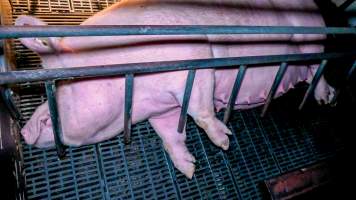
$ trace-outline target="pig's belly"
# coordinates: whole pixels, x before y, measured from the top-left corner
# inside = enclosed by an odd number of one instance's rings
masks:
[[[263,66],[248,68],[245,75],[236,101],[235,102],[235,109],[246,109],[255,107],[264,104],[272,85],[279,67],[279,65],[275,64],[273,65]],[[223,47],[219,46],[215,48],[214,57],[241,56],[260,56],[267,55],[288,54],[303,53],[298,46],[286,45],[282,44],[254,45],[248,44],[250,45],[246,45]],[[226,107],[235,81],[238,70],[229,69],[227,70],[217,70],[215,73],[215,80],[214,103],[217,110],[219,110]],[[299,82],[307,80],[311,75],[308,66],[297,66],[289,65],[280,85],[277,90],[275,98],[280,96],[293,87]],[[323,51],[321,45],[320,48],[313,49],[315,53]]]

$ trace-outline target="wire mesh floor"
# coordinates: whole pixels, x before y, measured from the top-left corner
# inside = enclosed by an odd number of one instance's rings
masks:
[[[195,175],[192,180],[188,180],[178,171],[174,168],[158,137],[148,122],[143,122],[133,126],[132,131],[132,141],[131,145],[125,145],[121,136],[99,144],[67,149],[67,160],[58,160],[55,149],[42,150],[24,144],[23,150],[25,170],[27,195],[29,199],[153,199],[264,199],[263,184],[264,180],[318,161],[333,157],[339,151],[343,150],[343,143],[333,135],[325,133],[328,129],[328,122],[318,115],[314,114],[303,116],[303,120],[298,116],[290,115],[283,106],[278,109],[272,109],[265,118],[259,118],[260,108],[234,112],[228,125],[234,134],[230,138],[230,148],[226,152],[221,150],[212,144],[204,132],[200,129],[189,119],[187,126],[187,145],[189,150],[197,159]]]

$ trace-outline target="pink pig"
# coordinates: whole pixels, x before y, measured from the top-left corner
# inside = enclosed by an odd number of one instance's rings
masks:
[[[24,38],[20,41],[26,46],[39,54],[44,68],[60,68],[129,63],[212,58],[299,53],[314,53],[323,51],[322,45],[311,42],[324,39],[324,35],[285,35],[214,35],[128,36],[93,37],[35,38]],[[82,25],[252,25],[275,26],[325,26],[314,2],[308,0],[291,1],[287,0],[246,0],[242,1],[224,0],[186,0],[182,1],[166,0],[124,0],[100,12],[83,22]],[[123,131],[124,122],[124,94],[125,82],[124,77],[82,79],[59,82],[57,98],[63,133],[63,142],[68,145],[75,146],[95,143],[109,139]],[[178,134],[177,129],[187,75],[187,70],[135,76],[132,113],[132,124],[148,119],[162,141],[176,168],[191,179],[195,169],[195,157],[189,153],[185,143],[186,133]],[[188,113],[193,118],[197,125],[203,128],[213,143],[225,150],[229,148],[229,139],[227,135],[232,133],[215,115],[215,111],[226,107],[238,70],[220,70],[206,69],[197,71],[189,106]],[[273,65],[260,68],[249,68],[242,83],[238,98],[235,103],[235,109],[246,109],[264,104],[279,66]],[[55,146],[47,102],[38,108],[21,132],[27,143],[39,147]],[[318,66],[289,66],[275,97],[280,96],[301,81],[310,81]],[[322,77],[315,91],[315,98],[319,101],[329,102],[333,94],[333,90]],[[16,25],[45,25],[45,23],[33,17],[19,16],[16,21]],[[310,44],[298,44],[309,40]]]

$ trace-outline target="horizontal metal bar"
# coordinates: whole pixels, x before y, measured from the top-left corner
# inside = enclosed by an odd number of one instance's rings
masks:
[[[56,98],[56,89],[55,82],[53,81],[46,81],[45,86],[48,102],[48,103],[53,130],[57,154],[60,159],[64,159],[66,154],[65,149],[65,147],[62,142],[61,139],[62,132],[60,120],[58,110]]]
[[[51,80],[68,79],[90,77],[97,77],[121,75],[130,73],[137,74],[160,72],[197,69],[216,68],[214,69],[233,68],[240,65],[247,65],[247,67],[252,67],[252,65],[261,64],[267,64],[284,62],[313,61],[328,59],[345,58],[347,57],[356,58],[356,52],[339,52],[337,53],[322,53],[300,54],[279,55],[263,56],[234,57],[228,58],[202,59],[193,60],[171,61],[127,64],[109,65],[101,65],[93,67],[83,67],[69,68],[51,69],[29,70],[5,72],[0,72],[0,85],[28,82]]]
[[[299,106],[299,110],[302,110],[306,102],[312,94],[313,94],[316,87],[321,77],[326,66],[328,62],[329,61],[324,59],[321,63],[316,72],[310,85],[307,90],[303,99],[300,105]]]
[[[277,26],[225,26],[187,25],[110,25],[81,25],[79,26],[2,26],[0,30],[0,39],[30,37],[53,37],[76,36],[97,36],[130,35],[183,35],[206,34],[356,34],[356,28],[348,27],[327,27]]]
[[[131,139],[131,134],[132,108],[133,87],[134,81],[134,75],[132,74],[128,74],[126,75],[125,84],[125,95],[124,122],[124,141],[126,144],[130,143]]]
[[[240,88],[246,71],[246,67],[245,65],[241,65],[237,74],[234,84],[233,89],[232,89],[228,104],[227,105],[226,112],[225,110],[223,121],[226,125],[228,121],[235,104]]]
[[[287,69],[288,65],[286,62],[281,63],[281,64],[277,73],[274,81],[267,97],[267,99],[262,111],[261,116],[262,117],[264,117],[270,104],[273,99],[278,88],[280,84]]]
[[[182,105],[179,121],[178,125],[178,129],[177,129],[179,133],[183,133],[184,128],[186,123],[187,117],[187,109],[188,111],[189,102],[192,90],[193,87],[196,70],[189,70],[186,83]]]

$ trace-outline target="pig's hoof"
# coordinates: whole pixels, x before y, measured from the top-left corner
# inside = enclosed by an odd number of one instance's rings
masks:
[[[228,150],[229,146],[229,140],[227,137],[223,142],[222,140],[221,147],[223,150]]]
[[[195,166],[192,161],[186,160],[181,160],[179,161],[177,162],[179,163],[174,162],[175,167],[187,177],[187,178],[192,179],[193,175],[195,171]]]
[[[209,124],[209,128],[205,130],[207,134],[210,139],[216,146],[220,147],[224,150],[227,150],[229,147],[229,139],[227,135],[232,135],[232,133],[226,126],[226,125],[217,119],[215,118],[216,119],[209,123],[210,122],[206,123]]]
[[[224,150],[228,150],[229,146],[229,139],[226,132],[222,132],[217,130],[216,132],[209,132],[207,133],[210,139],[216,146],[220,147]]]
[[[335,89],[328,85],[325,81],[326,80],[321,80],[317,86],[314,92],[314,94],[315,98],[319,105],[327,104],[331,103],[335,95]]]
[[[172,160],[174,164],[174,166],[188,178],[191,179],[193,175],[195,170],[195,166],[194,164],[196,161],[195,157],[192,155],[187,151],[183,152],[185,153],[174,155],[172,156]]]
[[[188,178],[191,179],[193,175],[195,170],[195,166],[194,164],[196,161],[195,157],[190,153],[184,143],[177,142],[179,143],[164,143],[164,147],[168,153],[175,167],[181,172]]]

